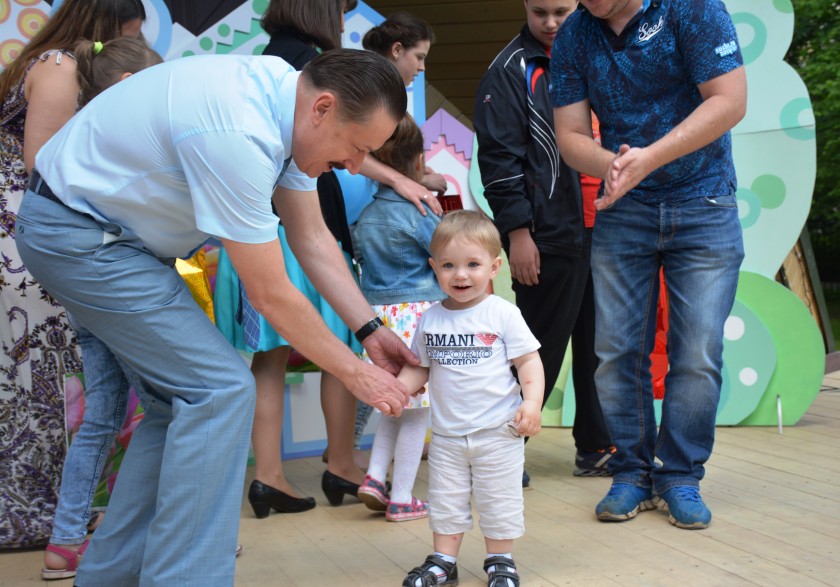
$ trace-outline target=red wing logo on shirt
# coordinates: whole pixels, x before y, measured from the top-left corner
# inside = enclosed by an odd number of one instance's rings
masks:
[[[476,333],[475,337],[479,340],[486,346],[491,346],[498,337],[498,334],[486,333]]]

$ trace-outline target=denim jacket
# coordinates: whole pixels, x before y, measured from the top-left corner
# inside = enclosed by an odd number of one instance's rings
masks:
[[[431,236],[441,219],[427,207],[427,216],[422,216],[413,203],[407,201],[387,186],[381,186],[374,199],[360,214],[355,230],[356,258],[361,268],[361,288],[369,304],[380,305],[422,301],[437,301],[447,297],[440,288],[428,260],[430,256],[429,247]]]

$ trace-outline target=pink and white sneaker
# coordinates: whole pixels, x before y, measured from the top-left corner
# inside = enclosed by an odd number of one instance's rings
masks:
[[[359,487],[357,494],[359,499],[370,509],[376,511],[386,511],[387,507],[390,502],[388,489],[385,484],[375,479],[367,474],[364,481]]]
[[[398,503],[390,502],[386,511],[386,521],[398,522],[425,518],[429,516],[429,510],[427,502],[420,500],[413,496],[411,503]]]

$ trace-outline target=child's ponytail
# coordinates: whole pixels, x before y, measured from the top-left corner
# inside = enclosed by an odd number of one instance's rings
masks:
[[[133,74],[148,67],[162,62],[160,55],[150,48],[145,40],[126,37],[120,37],[105,43],[87,40],[80,41],[74,49],[77,65],[77,76],[80,89],[80,106],[84,106],[97,95],[120,80],[125,73]]]

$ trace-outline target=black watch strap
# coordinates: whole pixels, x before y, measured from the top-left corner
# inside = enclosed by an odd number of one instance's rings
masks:
[[[356,339],[360,343],[378,329],[384,325],[383,321],[378,317],[376,317],[365,324],[354,333]]]

